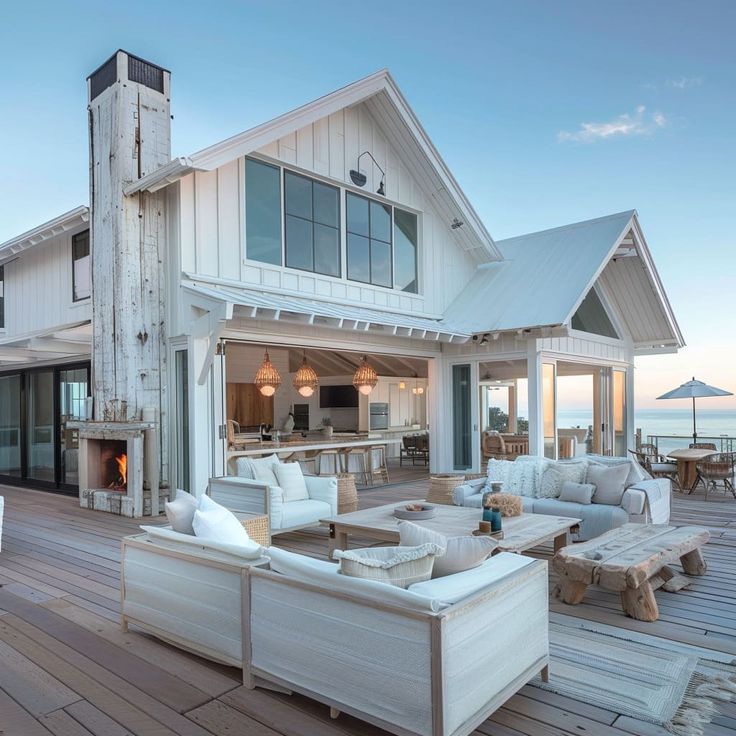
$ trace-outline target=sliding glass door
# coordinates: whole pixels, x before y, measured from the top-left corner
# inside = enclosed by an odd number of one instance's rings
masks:
[[[71,419],[85,419],[89,386],[89,365],[60,366],[0,375],[0,481],[64,491],[76,492],[78,481],[78,439],[76,430],[69,430],[66,425]]]
[[[464,470],[472,467],[472,412],[471,369],[470,365],[453,365],[452,370],[453,443],[453,466],[455,470]]]

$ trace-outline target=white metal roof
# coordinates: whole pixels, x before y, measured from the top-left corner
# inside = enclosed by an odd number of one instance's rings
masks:
[[[636,345],[641,347],[663,344],[680,347],[684,342],[641,233],[635,211],[631,210],[587,221],[498,241],[497,246],[505,259],[501,262],[481,264],[469,283],[446,311],[443,320],[473,333],[496,332],[567,325],[583,299],[599,278],[612,298]],[[622,257],[611,262],[618,251]],[[627,253],[629,238],[634,238]]]
[[[406,159],[406,165],[449,223],[456,217],[465,225],[452,231],[463,249],[477,252],[480,260],[499,259],[500,255],[492,238],[413,112],[388,71],[384,69],[253,128],[188,156],[177,158],[129,185],[123,190],[127,196],[140,191],[156,191],[194,171],[211,171],[224,164],[258,150],[286,135],[313,123],[343,108],[365,102],[370,112],[384,129],[396,142]]]
[[[0,265],[24,251],[62,233],[83,225],[89,221],[89,208],[85,206],[80,206],[32,229],[0,244]]]
[[[466,342],[470,337],[469,333],[449,329],[443,321],[409,316],[402,313],[326,302],[322,300],[280,295],[251,289],[222,288],[190,282],[182,282],[182,288],[196,295],[227,303],[247,310],[247,316],[253,319],[264,319],[296,321],[314,325],[368,332],[380,332],[384,334],[446,342]]]

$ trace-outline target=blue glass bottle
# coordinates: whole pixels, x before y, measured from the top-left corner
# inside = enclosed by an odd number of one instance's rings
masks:
[[[501,513],[499,508],[492,508],[490,516],[491,525],[491,529],[492,533],[500,532],[502,529],[502,518]],[[484,520],[485,518],[485,509],[484,511]]]

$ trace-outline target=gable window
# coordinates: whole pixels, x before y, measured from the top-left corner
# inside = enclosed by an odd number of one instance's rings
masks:
[[[285,198],[285,233],[286,263],[288,267],[339,277],[341,273],[340,254],[340,234],[339,189],[285,170],[284,178]]]
[[[600,298],[594,289],[591,289],[583,300],[578,309],[573,316],[571,322],[571,326],[573,329],[616,339],[620,338]]]
[[[87,230],[72,236],[72,265],[73,269],[72,273],[73,301],[78,301],[89,298],[91,294],[91,267],[89,230]]]
[[[354,194],[348,193],[346,222],[347,226],[347,253],[348,279],[385,287],[391,287],[393,282],[392,251],[391,206]]]
[[[4,304],[4,265],[0,265],[0,329],[3,329],[5,327]]]
[[[347,255],[348,279],[409,292],[417,293],[417,258],[418,228],[416,215],[380,202],[347,192],[346,205]]]
[[[245,166],[246,227],[246,255],[249,259],[281,266],[282,260],[281,205],[281,174],[279,168],[246,157]]]

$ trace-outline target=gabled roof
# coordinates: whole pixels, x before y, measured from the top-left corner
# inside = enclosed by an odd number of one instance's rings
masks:
[[[469,283],[445,312],[444,321],[476,334],[568,325],[579,305],[600,278],[602,286],[611,298],[636,346],[641,348],[664,345],[681,348],[684,342],[643,237],[635,210],[498,241],[497,245],[503,256],[503,262],[481,264]],[[621,299],[622,287],[627,287],[633,297]],[[612,262],[617,252],[621,257]]]
[[[456,217],[464,226],[453,231],[465,249],[478,252],[481,260],[501,258],[492,238],[408,104],[388,71],[382,70],[269,121],[188,156],[177,158],[129,185],[123,190],[127,196],[140,191],[156,191],[195,171],[209,171],[262,148],[284,136],[313,123],[346,107],[366,103],[371,114],[394,140],[405,157],[407,165],[449,223]]]
[[[32,229],[0,244],[0,265],[28,249],[52,238],[62,233],[83,225],[89,221],[89,208],[85,206],[80,206]]]

